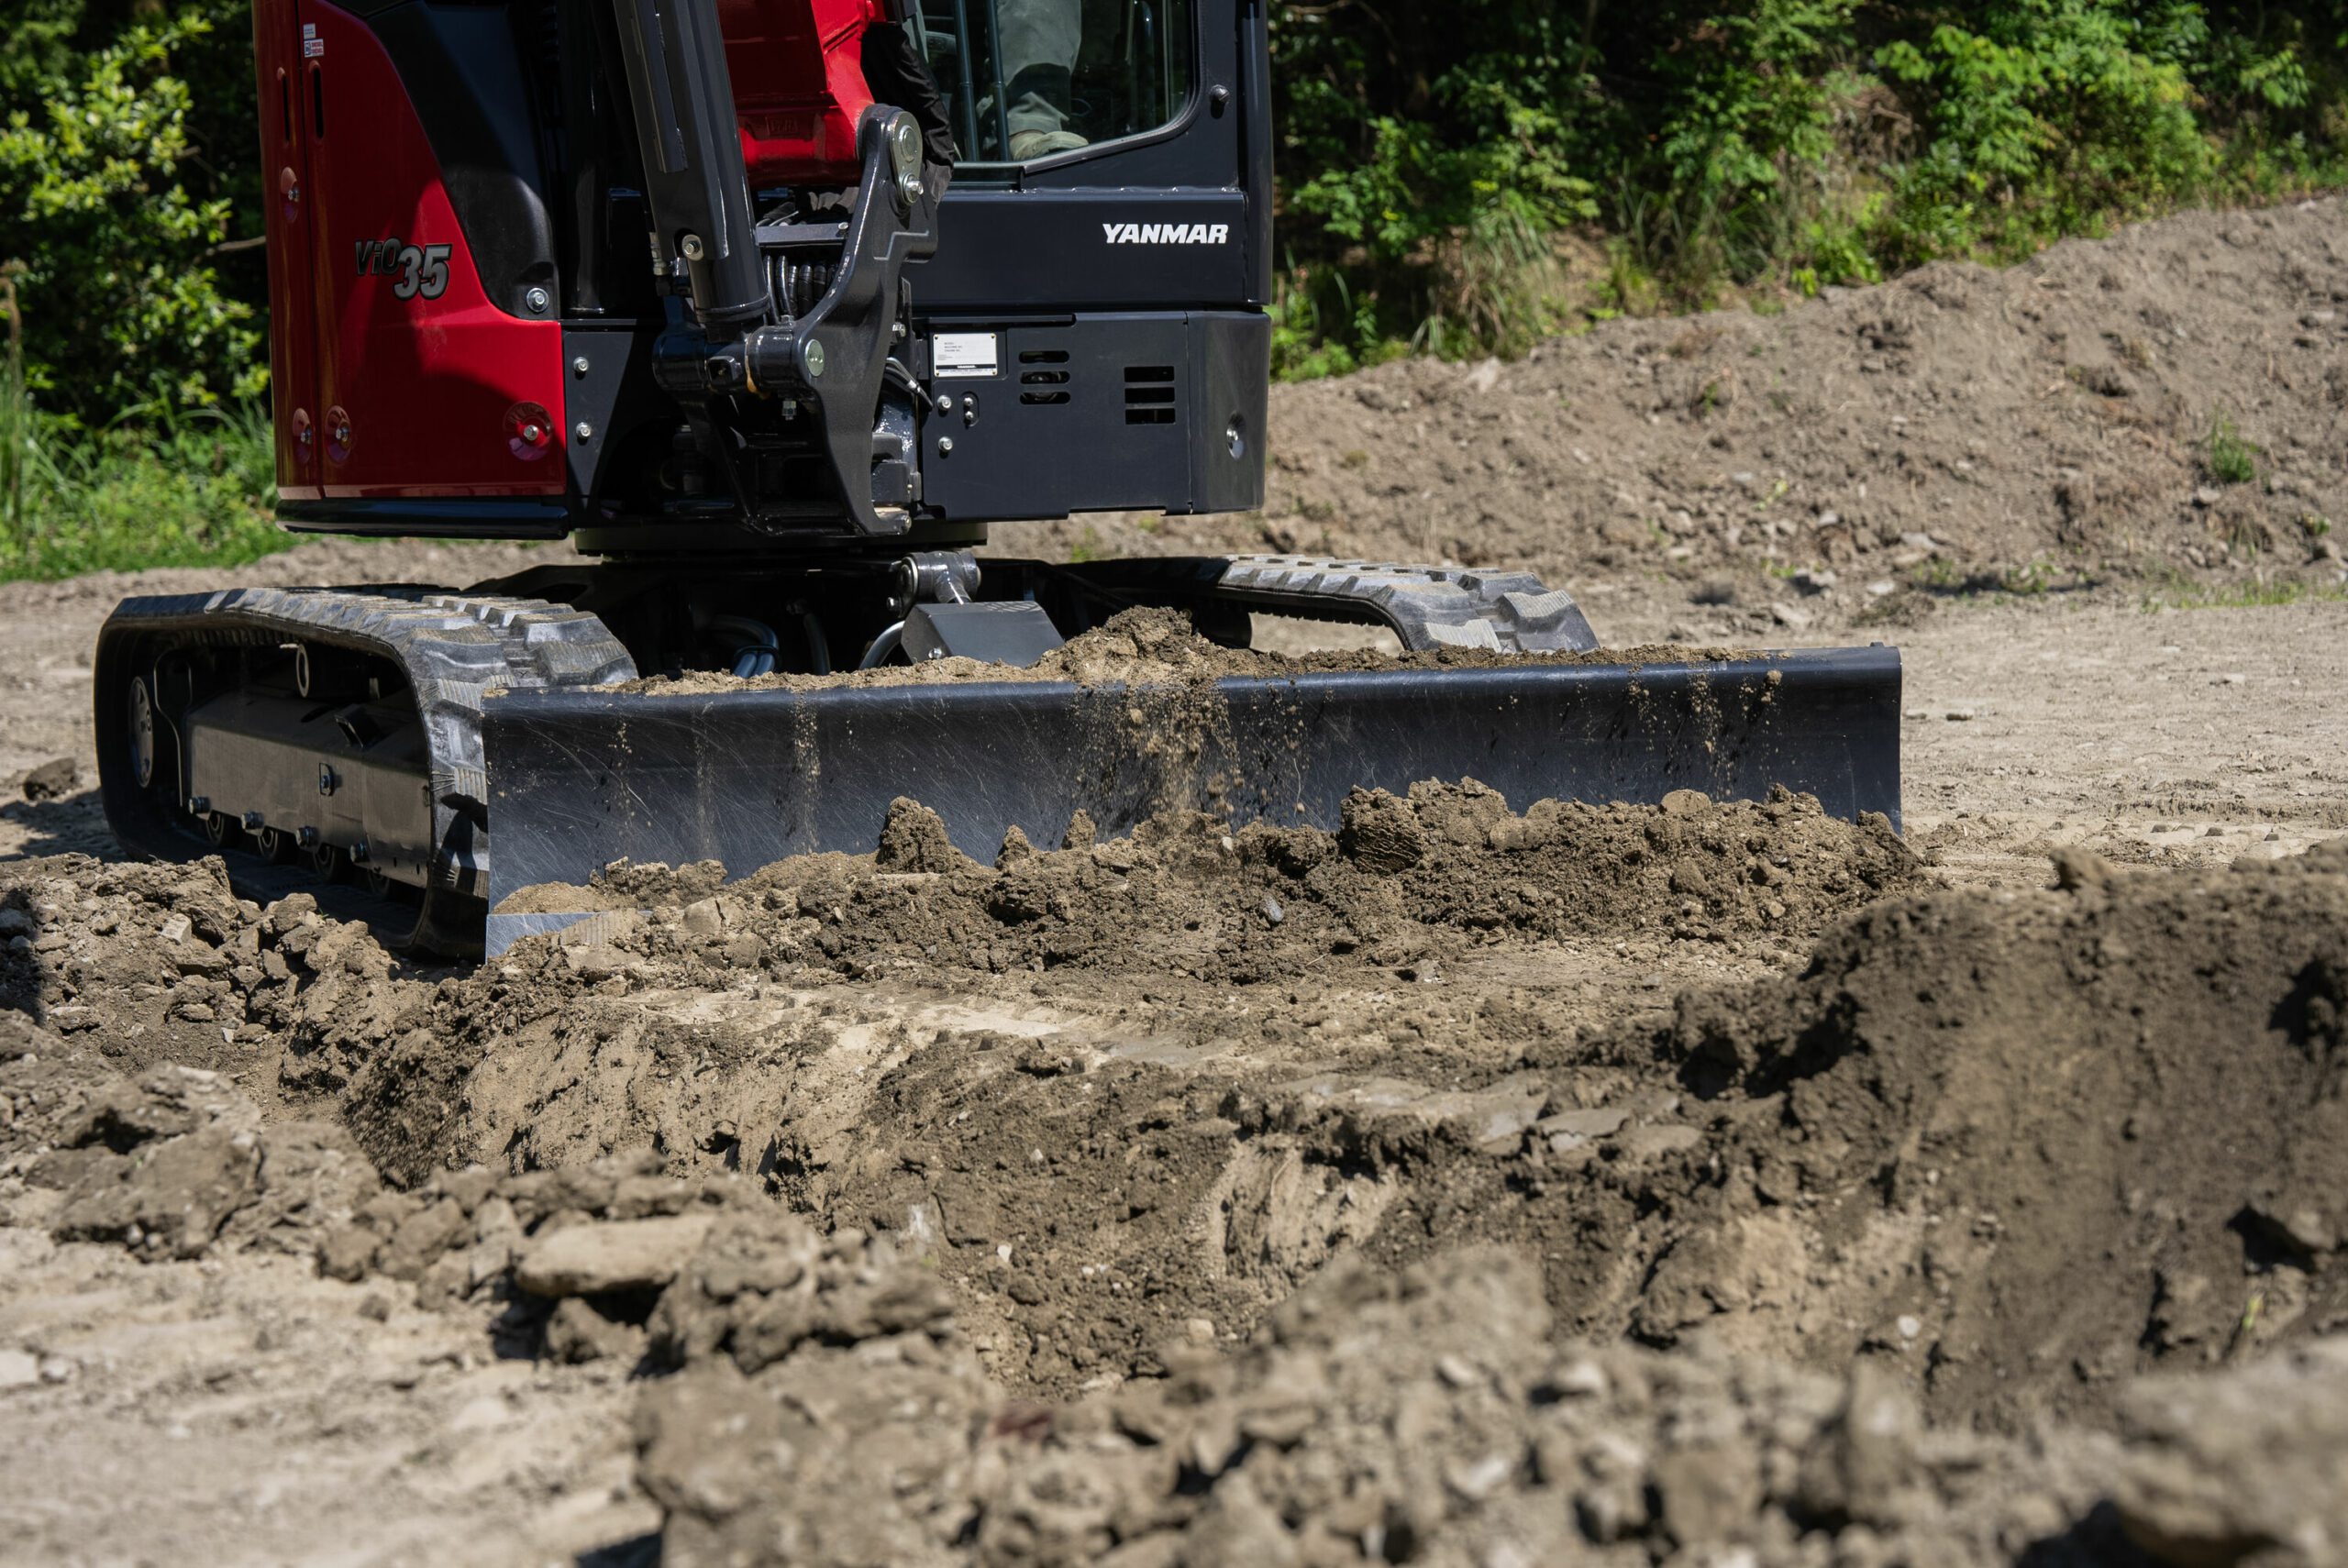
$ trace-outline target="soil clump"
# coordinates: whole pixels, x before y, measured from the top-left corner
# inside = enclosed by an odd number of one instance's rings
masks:
[[[619,692],[658,696],[720,694],[738,690],[818,691],[979,682],[1066,682],[1084,688],[1207,685],[1220,679],[1279,679],[1309,675],[1420,669],[1520,668],[1528,664],[1642,667],[1695,665],[1768,656],[1754,650],[1720,646],[1643,645],[1587,652],[1517,653],[1456,646],[1392,653],[1375,648],[1334,648],[1290,653],[1224,646],[1199,634],[1186,611],[1140,606],[1120,612],[1101,625],[1081,633],[1027,667],[1015,667],[953,657],[818,676],[783,672],[744,679],[714,670],[643,678],[614,688]]]
[[[865,978],[912,966],[967,967],[995,973],[1069,966],[1251,984],[1338,966],[1406,967],[1483,944],[1653,930],[1683,939],[1731,942],[1760,933],[1811,934],[1834,915],[1919,880],[1921,865],[1878,815],[1854,824],[1826,816],[1813,798],[1777,790],[1764,802],[1718,802],[1681,790],[1658,808],[1542,800],[1518,814],[1498,792],[1472,781],[1414,785],[1406,797],[1358,789],[1345,801],[1338,832],[1252,824],[1235,831],[1202,813],[1165,814],[1126,838],[1097,844],[1079,831],[1047,852],[1014,833],[991,867],[954,849],[938,817],[908,799],[892,804],[875,856],[815,855],[777,863],[727,885],[719,867],[615,867],[591,889],[524,889],[504,908],[666,906],[671,916],[597,924],[601,944],[651,963],[817,965]]]

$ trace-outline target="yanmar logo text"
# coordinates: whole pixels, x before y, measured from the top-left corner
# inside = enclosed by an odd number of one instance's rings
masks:
[[[1145,224],[1103,222],[1104,242],[1111,244],[1222,244],[1227,241],[1230,226],[1225,224]]]

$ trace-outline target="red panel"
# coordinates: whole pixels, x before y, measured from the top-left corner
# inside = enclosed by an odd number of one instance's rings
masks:
[[[855,139],[858,119],[872,101],[860,67],[861,39],[868,24],[885,23],[879,0],[717,0],[745,159],[753,187],[781,184],[855,184],[861,172]]]
[[[561,333],[558,322],[522,320],[493,304],[486,295],[448,197],[431,145],[393,63],[371,31],[353,16],[317,0],[294,0],[305,31],[300,106],[310,113],[314,295],[317,326],[316,418],[323,495],[333,498],[559,494],[565,487]],[[544,424],[536,439],[517,440],[516,430]]]
[[[319,457],[313,430],[316,393],[316,336],[310,306],[312,259],[307,128],[293,93],[300,75],[301,45],[294,0],[254,0],[253,16],[259,131],[264,182],[271,322],[271,378],[274,416],[276,470],[280,493],[289,499],[315,499],[317,495]]]

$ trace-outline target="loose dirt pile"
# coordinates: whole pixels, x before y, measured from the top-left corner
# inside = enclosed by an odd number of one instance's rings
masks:
[[[979,682],[1067,682],[1084,688],[1200,687],[1220,679],[1281,679],[1313,674],[1471,668],[1521,668],[1533,665],[1678,666],[1767,656],[1744,647],[1645,645],[1589,651],[1524,654],[1456,646],[1395,652],[1374,648],[1316,648],[1300,653],[1223,646],[1200,635],[1187,611],[1141,606],[1125,610],[1045,654],[1032,666],[1013,667],[959,657],[818,675],[782,672],[746,679],[723,672],[699,671],[642,679],[614,688],[620,692],[660,696],[721,694],[734,691],[775,690],[806,692]]]
[[[1917,880],[1918,863],[1879,815],[1855,825],[1824,815],[1814,799],[1778,791],[1765,802],[1716,803],[1691,790],[1676,793],[1659,809],[1543,800],[1518,815],[1499,794],[1474,782],[1414,785],[1407,798],[1357,789],[1344,803],[1339,832],[1254,824],[1235,831],[1204,814],[1159,817],[1128,838],[1099,843],[1080,816],[1057,851],[1039,850],[1014,828],[991,868],[961,854],[935,813],[907,799],[892,804],[874,856],[812,856],[781,862],[727,885],[721,866],[613,867],[593,889],[525,889],[504,907],[669,907],[671,917],[600,922],[598,944],[659,966],[827,966],[860,978],[927,964],[996,972],[1071,966],[1251,984],[1344,964],[1399,968],[1455,955],[1472,944],[1644,932],[1725,942],[1763,931],[1809,934],[1833,915]],[[628,966],[605,955],[566,958],[579,973]]]
[[[1162,822],[1131,841],[1008,855],[1001,871],[962,860],[927,812],[901,801],[876,857],[810,856],[719,889],[714,870],[622,869],[605,889],[631,905],[581,944],[527,944],[493,972],[440,979],[398,975],[364,934],[321,921],[301,898],[258,911],[225,897],[216,870],[54,863],[10,906],[45,922],[13,961],[56,960],[26,1000],[138,1072],[190,1040],[240,1059],[255,1093],[327,1109],[402,1184],[478,1161],[518,1170],[651,1152],[668,1173],[740,1171],[826,1225],[913,1238],[958,1288],[991,1373],[1011,1385],[1058,1392],[1155,1370],[1159,1347],[1194,1319],[1238,1334],[1333,1259],[1357,1251],[1395,1264],[1478,1237],[1537,1251],[1564,1331],[1674,1344],[1693,1338],[1828,1365],[1877,1351],[1908,1360],[1933,1410],[2015,1427],[2043,1410],[2098,1415],[2119,1377],[2172,1361],[2206,1362],[2348,1322],[2340,1051],[2348,934],[2348,858],[2338,849],[2203,876],[2127,872],[2070,855],[2047,892],[1885,897],[1921,875],[1888,834],[1828,821],[1804,801],[1510,811],[1473,786],[1356,797],[1339,834]],[[1815,928],[1858,904],[1792,979],[1686,995],[1659,1027],[1577,1023],[1483,988],[1447,1010],[1440,980],[1532,943],[1572,945],[1645,923],[1678,944]],[[991,1009],[952,998],[956,975],[1025,977]],[[170,955],[144,979],[98,957]],[[107,945],[97,928],[156,933]]]
[[[1520,363],[1458,366],[1414,358],[1352,377],[1274,389],[1268,502],[1259,519],[1084,520],[1049,531],[1102,556],[1236,547],[1530,567],[1577,592],[1611,576],[1659,574],[1705,600],[1843,615],[1872,602],[1867,584],[2040,584],[2105,573],[2131,580],[2296,574],[2338,581],[2337,527],[2348,523],[2348,466],[2340,435],[2348,412],[2348,204],[2330,198],[2285,210],[2176,215],[2099,241],[2066,242],[2010,270],[1938,263],[1876,289],[1837,290],[1774,317],[1728,310],[1690,318],[1613,321],[1540,347]],[[2256,483],[2224,484],[2210,472],[2209,437],[2221,416],[2258,449]],[[1002,529],[996,547],[1008,554],[1036,548],[1031,535]]]
[[[1401,1271],[1344,1261],[1279,1306],[1236,1355],[1191,1332],[1166,1345],[1156,1374],[1068,1404],[1021,1402],[989,1382],[936,1273],[894,1242],[845,1228],[823,1235],[737,1180],[685,1183],[645,1157],[502,1176],[477,1167],[394,1193],[329,1129],[259,1126],[258,1109],[210,1074],[162,1067],[137,1084],[80,1064],[61,1038],[17,1021],[0,1055],[0,1191],[13,1195],[12,1222],[121,1243],[146,1258],[313,1249],[327,1277],[409,1287],[420,1305],[504,1304],[489,1331],[498,1355],[631,1364],[646,1378],[635,1418],[638,1484],[664,1511],[660,1560],[677,1564],[1052,1563],[1750,1562],[1759,1565],[2325,1563],[2348,1534],[2331,1462],[2348,1433],[2348,1339],[2210,1377],[2132,1382],[2109,1431],[2043,1429],[2024,1441],[1932,1426],[1917,1409],[1897,1356],[1861,1358],[1839,1379],[1761,1361],[1560,1341],[1537,1267],[1520,1251],[1467,1247]]]
[[[165,1063],[131,1081],[16,1013],[0,1012],[0,1205],[11,1224],[45,1226],[60,1240],[116,1241],[149,1258],[195,1258],[219,1244],[310,1254],[328,1231],[381,1187],[375,1172],[339,1125],[307,1121],[264,1125],[259,1106],[217,1073]]]
[[[313,1247],[329,1277],[410,1283],[422,1303],[502,1298],[501,1349],[573,1361],[616,1357],[675,1375],[648,1386],[637,1419],[640,1482],[668,1513],[663,1559],[679,1562],[1145,1562],[1623,1561],[1743,1548],[1755,1562],[1899,1562],[1925,1548],[1949,1562],[2001,1562],[2054,1531],[2075,1562],[2127,1561],[2097,1503],[2112,1491],[2123,1529],[2187,1562],[2213,1540],[2325,1540],[2287,1464],[2246,1489],[2222,1484],[2272,1457],[2283,1409],[2320,1419],[2348,1365],[2327,1345],[2287,1370],[2255,1369],[2248,1386],[2139,1390],[2129,1421],[2133,1446],[2066,1438],[2036,1452],[1926,1430],[1895,1374],[1862,1361],[1844,1385],[1764,1366],[1555,1344],[1536,1272],[1507,1251],[1468,1252],[1400,1274],[1343,1264],[1274,1312],[1251,1350],[1232,1359],[1196,1342],[1169,1346],[1161,1375],[1069,1407],[1010,1403],[984,1380],[937,1277],[852,1230],[823,1237],[732,1183],[694,1187],[638,1159],[500,1178],[477,1167],[396,1194],[328,1130],[260,1127],[258,1109],[210,1074],[161,1067],[137,1084],[76,1062],[62,1040],[18,1021],[0,1058],[0,1176],[15,1193],[12,1219],[164,1257],[259,1245]]]
[[[2092,1407],[2113,1376],[2171,1358],[2208,1364],[2278,1335],[2348,1325],[2348,1108],[2342,1010],[2348,1007],[2348,840],[2298,858],[2245,863],[2230,875],[2187,878],[2121,871],[2085,855],[2057,857],[2058,890],[2033,898],[1898,900],[1870,910],[1827,938],[1801,977],[1741,993],[1686,998],[1662,1044],[1692,1088],[1767,1112],[1737,1128],[1722,1158],[1722,1214],[1744,1213],[1663,1258],[1638,1322],[1659,1336],[1690,1328],[1738,1295],[1782,1287],[1787,1258],[1769,1258],[1771,1209],[1800,1210],[1801,1228],[1841,1256],[1835,1308],[1865,1341],[1890,1320],[1924,1358],[1924,1386],[1936,1408],[2010,1419],[2024,1408]],[[2017,1389],[2016,1353],[2043,1375]]]
[[[638,1411],[639,1477],[667,1510],[664,1562],[710,1563],[1454,1564],[1881,1564],[2319,1562],[2348,1536],[2335,1485],[2292,1448],[2298,1436],[2348,1437],[2336,1400],[2348,1390],[2348,1341],[2210,1382],[2139,1384],[2118,1439],[2054,1431],[2026,1445],[1928,1428],[1891,1373],[1862,1362],[1843,1380],[1714,1359],[1554,1343],[1536,1275],[1515,1253],[1470,1250],[1397,1275],[1346,1267],[1299,1293],[1242,1356],[1181,1356],[1167,1376],[1065,1408],[1006,1406],[983,1397],[947,1324],[884,1322],[740,1368],[717,1356],[648,1392]],[[720,1267],[731,1284],[791,1252],[772,1246]]]
[[[227,1071],[260,1084],[282,1076],[290,1089],[335,1090],[344,1085],[339,1065],[402,1028],[405,1012],[432,995],[377,943],[364,923],[323,917],[310,895],[296,894],[263,908],[236,895],[217,857],[185,865],[126,863],[70,855],[10,866],[0,878],[0,1008],[23,1012],[70,1037],[86,1037],[107,1058],[137,1064],[172,1062]]]

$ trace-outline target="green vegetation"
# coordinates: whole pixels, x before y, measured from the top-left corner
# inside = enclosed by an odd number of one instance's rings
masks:
[[[2206,467],[2211,478],[2223,484],[2234,485],[2251,482],[2257,475],[2256,458],[2263,449],[2243,438],[2232,419],[2221,413],[2214,417],[2206,449]]]
[[[28,393],[11,279],[0,278],[0,314],[8,328],[5,358],[0,359],[0,581],[27,577],[58,578],[93,570],[247,562],[292,543],[267,512],[273,491],[273,455],[267,411],[255,402],[216,407],[161,404],[136,411],[136,416],[96,429],[37,411]]]
[[[1833,283],[1866,283],[1936,258],[2015,259],[2052,240],[2188,203],[2252,200],[2348,182],[2348,5],[2038,0],[1932,6],[1894,0],[1755,0],[1619,6],[1515,0],[1399,6],[1336,0],[1273,6],[1285,254],[1274,355],[1280,374],[1305,377],[1417,349],[1453,355],[1514,352],[1546,334],[1611,315],[1747,302],[1765,309]]]
[[[2327,584],[2312,584],[2297,579],[2215,586],[2178,580],[2167,587],[2143,596],[2138,607],[2148,613],[2166,610],[2232,609],[2287,606],[2305,602],[2326,603],[2348,602],[2348,588]]]
[[[2250,200],[2348,182],[2348,0],[2030,0],[1923,6],[1902,0],[1663,0],[1640,7],[1542,0],[1272,0],[1279,246],[1274,367],[1285,378],[1339,372],[1407,353],[1512,354],[1550,334],[1611,316],[1746,303],[1757,310],[1947,256],[2000,259],[2184,203]],[[0,409],[0,577],[143,562],[245,558],[268,546],[263,256],[246,0],[13,0],[0,28],[0,270],[10,289],[11,371]],[[2211,474],[2255,477],[2255,447],[2212,432]]]
[[[12,106],[0,125],[0,314],[6,328],[6,364],[0,368],[0,578],[54,577],[102,568],[246,561],[288,542],[267,516],[272,477],[261,318],[267,282],[260,254],[249,24],[244,0],[124,6],[95,0],[18,0],[0,25],[0,102]]]

